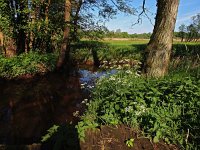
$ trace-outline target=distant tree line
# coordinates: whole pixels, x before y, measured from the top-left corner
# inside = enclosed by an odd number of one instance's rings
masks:
[[[120,28],[119,30],[118,28],[116,31],[109,31],[105,32],[104,37],[107,38],[134,38],[145,39],[149,39],[151,35],[151,33],[143,33],[139,34],[135,33],[134,34],[130,34],[127,32],[121,32]]]
[[[181,38],[182,43],[184,41],[189,42],[194,41],[198,41],[200,38],[200,13],[198,14],[197,15],[192,17],[191,20],[192,18],[192,22],[191,24],[187,26],[188,25],[183,24],[179,26],[179,32],[177,32],[176,31],[175,36]]]

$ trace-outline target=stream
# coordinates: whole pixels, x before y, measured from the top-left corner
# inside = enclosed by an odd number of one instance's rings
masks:
[[[0,81],[0,144],[16,144],[29,144],[36,143],[40,142],[41,138],[46,132],[48,129],[54,125],[59,125],[68,122],[77,122],[78,118],[73,116],[73,112],[78,111],[83,114],[85,107],[82,103],[84,99],[88,98],[89,94],[89,89],[94,87],[96,79],[106,74],[106,72],[104,71],[97,72],[90,69],[76,69],[67,74],[63,73],[50,73],[44,76],[38,77],[31,79],[22,80]],[[111,74],[117,73],[115,70],[111,70],[110,73]],[[83,84],[87,88],[83,89]]]

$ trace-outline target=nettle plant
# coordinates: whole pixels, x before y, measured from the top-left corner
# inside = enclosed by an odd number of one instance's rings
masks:
[[[114,75],[102,78],[98,81],[95,89],[93,92],[93,99],[91,100],[85,113],[82,117],[82,121],[77,126],[80,138],[84,140],[84,131],[88,128],[94,128],[103,125],[115,125],[123,123],[136,129],[137,130],[142,130],[145,136],[151,138],[154,142],[158,142],[159,140],[163,140],[167,143],[173,143],[178,145],[183,148],[200,148],[198,141],[200,130],[200,90],[200,82],[199,78],[191,77],[182,77],[172,76],[161,79],[145,79],[134,71],[129,70],[127,71],[121,71]]]

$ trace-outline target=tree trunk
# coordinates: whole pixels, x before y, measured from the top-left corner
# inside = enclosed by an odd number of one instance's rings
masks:
[[[49,9],[51,4],[51,0],[46,0],[45,9],[45,21],[46,27],[45,32],[46,36],[45,40],[46,52],[49,53],[53,52],[52,47],[51,34],[49,30]]]
[[[74,25],[73,30],[74,28],[73,37],[73,38],[76,42],[77,39],[78,25],[79,13],[81,9],[81,7],[83,3],[83,1],[81,0],[79,0],[77,4],[76,3],[77,8],[76,6],[76,12],[75,13],[73,27]]]
[[[183,32],[181,32],[181,42],[185,41],[184,40],[185,33]]]
[[[143,65],[143,73],[144,73],[149,77],[162,77],[168,72],[168,68],[170,59],[171,49],[172,49],[173,35],[178,10],[179,0],[157,0],[157,11],[154,29],[153,33],[147,46],[145,50],[145,61]]]
[[[51,1],[52,0],[47,0],[45,10],[45,20],[48,25],[49,22],[49,9]]]
[[[17,38],[16,40],[17,50],[17,54],[21,54],[21,53],[25,52],[26,46],[26,32],[24,28],[23,27],[27,25],[27,18],[28,20],[27,14],[23,11],[26,9],[27,5],[28,4],[24,1],[18,2],[19,6],[18,7],[19,7],[19,11],[20,11],[18,16],[17,18],[17,22],[19,27],[18,28]],[[17,8],[17,3],[16,2],[16,6]]]
[[[63,65],[66,60],[67,58],[68,60],[69,52],[69,41],[70,27],[70,23],[69,25],[70,21],[71,7],[71,0],[65,0],[65,16],[64,14],[65,25],[63,38],[63,42],[62,43],[60,52],[59,57],[57,63],[57,69],[60,69]]]
[[[3,54],[4,48],[4,36],[2,32],[0,30],[0,55]]]

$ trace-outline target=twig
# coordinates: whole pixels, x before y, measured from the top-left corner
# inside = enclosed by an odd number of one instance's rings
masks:
[[[142,11],[138,16],[137,22],[133,24],[133,26],[140,23],[141,22],[142,24],[142,17],[140,17],[144,14],[148,20],[149,20],[152,25],[153,25],[151,18],[148,16],[147,12],[150,12],[145,8],[146,0],[143,0],[142,9]]]
[[[188,142],[189,134],[189,128],[188,130],[185,141],[187,145]]]

